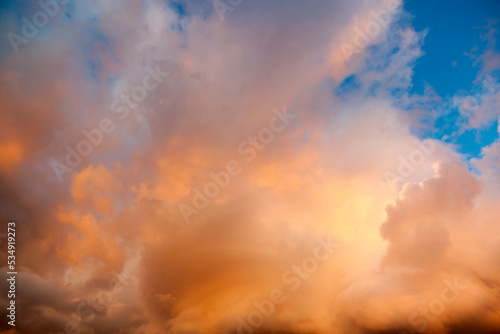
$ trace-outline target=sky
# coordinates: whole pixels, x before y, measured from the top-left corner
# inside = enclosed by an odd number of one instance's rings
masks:
[[[161,334],[406,334],[410,333],[485,334],[500,333],[500,44],[500,2],[496,0],[467,1],[407,0],[214,0],[146,0],[128,1],[20,0],[0,2],[0,244],[2,280],[0,333]]]

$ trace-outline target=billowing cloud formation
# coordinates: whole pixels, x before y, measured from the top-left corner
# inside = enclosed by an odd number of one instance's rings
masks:
[[[153,1],[109,1],[68,2],[28,43],[21,43],[16,54],[4,40],[0,74],[1,96],[0,153],[1,219],[17,221],[17,331],[21,333],[375,333],[423,332],[456,333],[491,333],[500,329],[500,244],[498,220],[499,186],[499,141],[483,149],[483,156],[466,163],[453,146],[435,139],[420,139],[411,130],[421,117],[421,109],[403,110],[392,92],[408,90],[425,35],[406,24],[400,1],[256,1],[184,2]],[[476,128],[498,116],[497,86],[479,96],[469,125]],[[31,8],[26,12],[2,13],[2,29],[19,33],[24,27],[15,15],[30,17],[40,8]],[[491,80],[495,66],[492,55],[486,54],[480,79]],[[345,84],[346,77],[357,83],[352,89]],[[2,294],[1,305],[4,311],[9,300]],[[467,97],[454,96],[457,107]],[[10,326],[2,322],[2,331],[9,333]]]

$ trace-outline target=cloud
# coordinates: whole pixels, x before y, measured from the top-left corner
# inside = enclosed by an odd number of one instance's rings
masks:
[[[435,331],[460,333],[474,325],[478,333],[498,327],[498,272],[496,264],[500,251],[496,224],[498,196],[498,142],[484,149],[484,156],[472,162],[481,175],[470,172],[452,145],[417,137],[411,128],[428,105],[433,106],[441,100],[429,89],[425,98],[416,102],[406,92],[402,99],[413,107],[406,111],[390,92],[408,89],[426,32],[418,33],[397,14],[351,60],[345,58],[338,44],[355,42],[358,27],[366,27],[381,11],[400,8],[400,1],[325,1],[244,1],[220,21],[211,4],[194,1],[163,2],[153,0],[132,2],[104,1],[74,2],[19,54],[7,54],[1,61],[0,187],[1,219],[18,221],[18,328],[21,333],[58,332],[75,327],[83,333],[237,333],[242,320],[251,324],[253,314],[260,311],[263,323],[252,327],[254,333],[379,333],[416,328],[415,321]],[[243,170],[186,225],[178,205],[192,201],[194,188],[201,188],[235,159]],[[116,127],[60,181],[53,171],[53,161],[66,164],[67,146],[76,147],[87,136],[81,131],[95,129],[105,117]],[[428,307],[455,278],[468,288],[431,321],[421,317],[419,307]],[[131,89],[142,84],[148,68],[157,68],[169,75],[139,103],[130,103]],[[264,146],[259,134],[284,107],[295,117]],[[309,273],[299,271],[317,257],[318,241],[330,238],[340,245]],[[488,113],[497,95],[488,93],[480,98],[478,112],[471,124],[489,122],[496,113]],[[274,306],[272,313],[258,309],[279,289],[287,300]],[[348,94],[335,93],[348,77],[355,77],[360,86]],[[250,161],[239,145],[254,143],[255,159]],[[387,172],[397,176],[396,187],[391,188],[386,179]],[[119,113],[112,105],[118,99],[121,103]]]

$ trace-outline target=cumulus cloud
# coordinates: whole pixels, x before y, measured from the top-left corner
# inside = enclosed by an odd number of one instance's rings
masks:
[[[169,2],[152,0],[128,2],[112,1],[71,2],[45,29],[46,33],[1,59],[0,187],[1,217],[18,223],[18,329],[20,333],[61,332],[79,329],[83,333],[384,333],[425,329],[441,332],[492,331],[499,327],[498,214],[498,142],[485,150],[483,158],[473,161],[480,173],[471,172],[453,146],[434,139],[422,140],[412,132],[413,121],[390,91],[410,89],[415,60],[422,55],[421,46],[426,35],[399,21],[402,10],[400,1],[243,1],[220,19],[211,3],[195,1]],[[355,42],[358,32],[374,22],[384,10],[391,14],[380,30],[353,58],[345,57],[339,45]],[[434,302],[450,284],[466,286],[454,300],[445,292],[444,309],[432,313]],[[478,102],[476,122],[492,118],[486,97]],[[349,77],[359,80],[359,87],[344,95],[336,93]],[[180,209],[180,203],[192,208],[188,224]],[[219,188],[217,197],[206,195],[207,183]],[[158,83],[141,98],[139,92],[156,78]],[[9,18],[1,26],[18,30],[15,18]],[[229,174],[229,166],[235,160],[239,173]],[[59,177],[54,162],[67,167]],[[91,152],[85,155],[82,142],[89,142]],[[4,295],[0,297],[2,308],[9,303]],[[430,308],[428,319],[420,308]],[[2,323],[3,334],[10,328]]]

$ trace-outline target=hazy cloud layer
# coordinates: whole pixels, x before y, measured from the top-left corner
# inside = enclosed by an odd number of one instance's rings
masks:
[[[399,1],[244,1],[225,12],[222,21],[211,2],[189,1],[180,9],[163,1],[70,1],[31,42],[19,46],[19,53],[10,52],[10,43],[4,40],[0,71],[0,217],[18,221],[18,319],[16,327],[19,333],[56,333],[77,329],[84,333],[392,333],[407,332],[492,333],[500,328],[500,284],[499,167],[500,145],[498,141],[483,150],[484,155],[468,164],[452,145],[436,140],[420,140],[411,129],[421,125],[421,107],[432,98],[432,93],[416,102],[406,94],[397,101],[391,91],[409,89],[415,61],[421,56],[426,32],[416,32],[407,22]],[[479,92],[467,127],[479,127],[498,118],[498,84]],[[238,171],[213,199],[198,195],[233,160]],[[356,46],[357,30],[377,21],[377,12],[395,10],[362,48]],[[497,56],[489,53],[479,56],[484,69],[478,77],[485,85],[498,65]],[[2,13],[2,31],[21,31],[14,14]],[[354,74],[359,82],[359,89],[339,94],[343,81]],[[95,141],[88,156],[75,157],[89,135]],[[359,50],[347,59],[340,46],[346,42]],[[258,309],[274,297],[280,301],[264,311]],[[179,204],[191,207],[188,224]],[[140,102],[135,96],[157,82]],[[461,104],[466,96],[456,96],[453,103]],[[12,333],[2,322],[3,333]],[[9,301],[1,295],[2,308]],[[260,311],[262,321],[251,315]],[[401,108],[415,102],[414,109]]]

